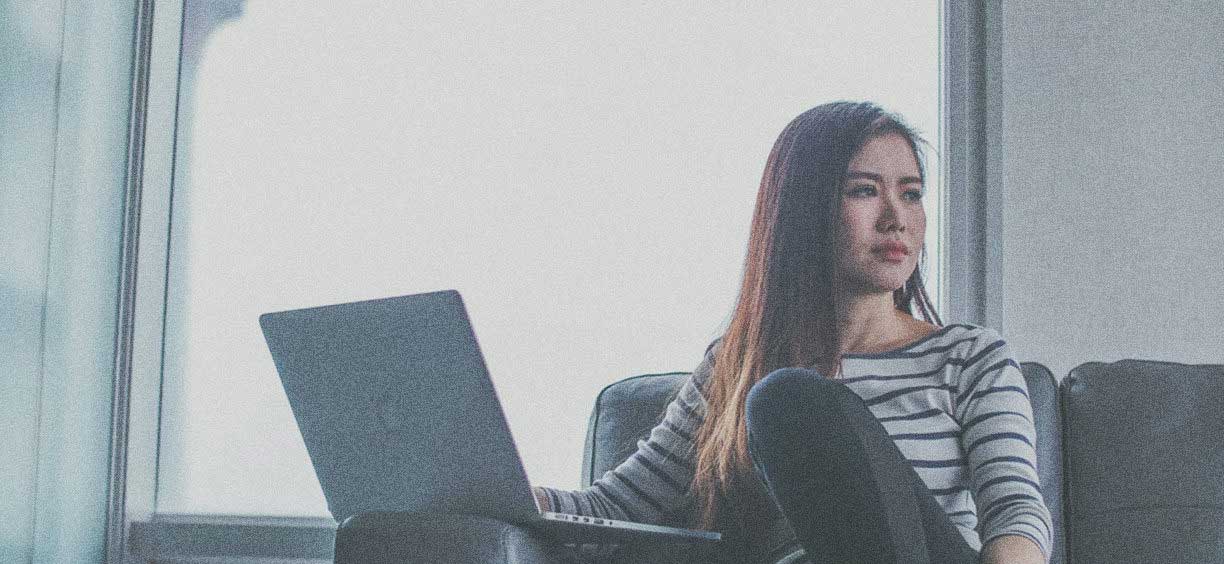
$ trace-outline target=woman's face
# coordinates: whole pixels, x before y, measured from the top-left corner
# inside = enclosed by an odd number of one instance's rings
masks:
[[[915,155],[903,135],[892,133],[870,138],[849,163],[846,183],[841,188],[840,223],[840,243],[836,280],[843,289],[856,293],[891,292],[902,286],[916,268],[919,253],[923,245],[926,220],[921,199],[924,191]]]

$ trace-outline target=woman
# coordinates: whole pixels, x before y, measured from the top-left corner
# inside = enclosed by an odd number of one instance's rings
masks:
[[[728,330],[714,344],[667,409],[662,421],[629,459],[581,492],[536,488],[541,509],[647,522],[691,524],[724,532],[727,560],[737,562],[894,563],[1039,563],[1047,560],[1052,541],[1050,516],[1039,491],[1031,409],[1021,371],[996,331],[972,325],[938,326],[917,267],[924,240],[923,178],[918,136],[898,118],[869,103],[837,102],[816,107],[795,118],[779,136],[767,161],[754,212],[742,287]],[[916,304],[924,321],[910,314]]]

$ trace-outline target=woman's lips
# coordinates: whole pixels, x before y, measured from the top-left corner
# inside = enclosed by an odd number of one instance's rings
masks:
[[[903,262],[909,254],[908,248],[905,244],[898,241],[890,241],[888,242],[874,246],[872,250],[886,260],[892,262]]]
[[[908,252],[902,250],[892,249],[881,249],[876,251],[881,257],[890,262],[903,262],[908,255]]]

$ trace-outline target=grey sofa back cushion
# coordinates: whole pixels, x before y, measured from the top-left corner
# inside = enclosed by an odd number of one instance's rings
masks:
[[[638,440],[647,438],[651,429],[661,421],[664,409],[690,374],[686,372],[672,372],[629,377],[606,386],[598,395],[589,418],[581,479],[584,486],[589,486],[593,481],[614,468],[636,451]]]
[[[588,485],[635,452],[637,441],[646,438],[653,427],[660,421],[666,405],[688,376],[686,371],[630,377],[607,386],[598,395],[589,420],[582,472],[582,484]],[[1049,370],[1037,363],[1025,362],[1020,365],[1028,387],[1034,413],[1037,436],[1038,470],[1044,498],[1051,511],[1055,527],[1055,551],[1050,564],[1061,564],[1065,561],[1062,551],[1063,544],[1061,495],[1062,477],[1060,419],[1057,384]]]
[[[1073,564],[1161,562],[1178,563],[1224,562],[1224,365],[1188,365],[1169,362],[1126,360],[1112,363],[1089,362],[1076,367],[1062,383],[1064,429],[1067,554]]]

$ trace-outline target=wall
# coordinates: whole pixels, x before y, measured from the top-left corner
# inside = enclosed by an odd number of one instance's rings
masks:
[[[0,371],[0,523],[0,562],[100,562],[104,550],[110,458],[110,434],[121,223],[126,172],[134,2],[40,2],[0,2],[0,179]]]
[[[1002,32],[1004,231],[1003,241],[1004,331],[1021,360],[1042,361],[1060,378],[1080,362],[1140,358],[1195,363],[1224,363],[1220,319],[1224,317],[1220,288],[1224,286],[1221,174],[1224,169],[1224,98],[1219,94],[1224,70],[1224,4],[1217,2],[1034,1],[1004,3]]]
[[[45,291],[55,145],[56,68],[61,44],[59,22],[63,13],[59,2],[36,2],[23,11],[16,4],[3,4],[0,19],[0,75],[0,174],[0,254],[0,330],[0,381],[4,391],[0,412],[0,436],[7,454],[0,458],[0,478],[5,494],[0,496],[0,519],[7,525],[0,528],[0,561],[18,561],[32,554],[35,476],[37,471],[38,420],[42,359],[42,321],[46,298]],[[20,139],[8,132],[27,131]]]

